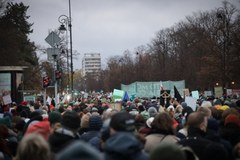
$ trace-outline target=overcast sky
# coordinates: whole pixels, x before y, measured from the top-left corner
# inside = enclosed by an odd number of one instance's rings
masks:
[[[157,31],[173,26],[180,21],[185,19],[186,16],[193,15],[194,12],[204,11],[208,11],[222,6],[222,0],[71,0],[72,25],[73,41],[73,50],[80,54],[74,61],[74,69],[81,69],[81,59],[84,53],[101,53],[102,59],[102,65],[106,67],[106,59],[115,55],[122,55],[125,50],[134,51],[138,46],[150,43],[151,39],[154,38]],[[30,39],[38,45],[40,45],[46,48],[51,47],[44,41],[48,34],[49,30],[53,30],[59,27],[58,17],[63,14],[68,16],[69,12],[69,0],[14,0],[14,2],[22,2],[29,7],[27,14],[30,16],[29,22],[34,23],[33,27],[33,32],[30,36]],[[240,5],[239,0],[227,0],[232,3],[239,6]]]

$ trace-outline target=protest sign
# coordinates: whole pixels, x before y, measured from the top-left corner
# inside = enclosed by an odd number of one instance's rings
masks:
[[[192,111],[196,111],[196,109],[197,99],[189,96],[188,96],[186,97],[185,98],[185,102],[188,104],[186,105],[190,107],[194,110]]]
[[[3,98],[3,102],[5,105],[13,103],[12,102],[12,100],[10,95],[6,95],[1,98]]]

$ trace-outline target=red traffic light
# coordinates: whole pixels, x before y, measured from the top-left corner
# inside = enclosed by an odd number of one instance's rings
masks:
[[[43,86],[44,88],[48,87],[50,84],[50,78],[48,76],[44,76],[46,77],[43,77],[43,82],[42,80]]]

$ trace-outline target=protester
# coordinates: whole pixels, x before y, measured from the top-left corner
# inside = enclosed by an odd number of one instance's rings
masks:
[[[207,154],[211,154],[211,157],[219,157],[216,155],[220,153],[219,152],[214,152],[213,148],[210,146],[216,146],[216,149],[218,146],[219,151],[223,151],[221,153],[223,153],[222,157],[227,157],[227,152],[226,150],[221,144],[217,143],[213,145],[210,144],[215,143],[203,137],[206,135],[208,118],[207,117],[204,113],[200,112],[192,112],[188,117],[188,122],[187,120],[188,126],[188,134],[187,138],[181,139],[178,143],[181,145],[185,146],[189,146],[196,154],[199,158],[201,160],[205,160]],[[209,146],[209,147],[206,146],[210,145]]]
[[[92,138],[96,137],[100,134],[100,130],[102,126],[103,122],[101,117],[99,116],[101,115],[93,114],[95,115],[91,115],[89,119],[89,129],[88,131],[83,133],[80,138],[82,140],[86,142],[90,141]]]
[[[16,152],[16,150],[18,143],[17,132],[16,134],[12,128],[12,120],[11,115],[5,113],[9,113],[10,112],[5,112],[2,119],[1,117],[0,120],[0,127],[1,125],[0,132],[1,130],[0,135],[1,133],[0,138],[3,140],[1,140],[3,143],[3,148],[9,148],[6,150],[9,150],[10,156],[15,156]]]
[[[74,140],[79,139],[78,129],[80,128],[80,118],[78,114],[74,111],[67,111],[63,114],[61,124],[62,126],[56,130],[55,131],[54,133],[50,135],[48,141],[50,145],[51,149],[51,150],[53,153],[57,153],[59,152],[67,146],[71,144]]]
[[[178,142],[179,139],[175,136],[175,131],[173,127],[173,123],[172,119],[168,113],[167,112],[163,112],[156,115],[152,123],[151,124],[151,129],[150,133],[146,136],[146,142],[144,148],[144,150],[148,153],[149,153],[155,148],[157,144],[165,142],[171,143],[175,143]]]
[[[217,120],[213,118],[209,118],[208,121],[207,130],[205,138],[206,138],[214,142],[216,142],[222,144],[224,146],[228,153],[227,152],[228,156],[228,159],[231,160],[233,157],[232,152],[233,148],[230,142],[222,138],[219,133],[219,129],[220,125],[218,121]]]
[[[144,144],[134,135],[135,128],[135,124],[134,117],[128,113],[124,111],[116,113],[112,117],[110,123],[110,136],[106,141],[103,148],[104,150],[105,156],[105,160],[148,160],[148,155],[145,153],[143,151]]]
[[[234,146],[233,151],[233,159],[236,160],[240,160],[240,142],[239,142]]]
[[[233,113],[229,113],[224,120],[223,125],[220,130],[220,136],[226,140],[230,142],[233,147],[239,142],[240,142],[240,120],[239,115],[240,117],[239,113],[237,114]]]
[[[16,121],[15,126],[15,133],[16,131],[18,141],[20,141],[24,135],[24,128],[26,124],[26,122],[18,116],[16,118],[18,117],[19,119],[19,121]]]
[[[86,108],[83,110],[83,114],[80,121],[80,127],[79,131],[78,131],[80,135],[81,135],[86,132],[89,131],[89,120],[91,116],[91,115],[90,111]]]
[[[186,138],[188,135],[188,122],[187,124],[189,114],[193,112],[193,109],[191,107],[187,106],[185,106],[182,111],[182,114],[183,116],[181,120],[181,124],[183,127],[177,131],[176,136],[181,139]]]
[[[54,111],[52,112],[50,112],[48,117],[49,123],[50,121],[50,125],[51,131],[50,132],[51,134],[55,132],[58,128],[61,128],[61,123],[62,117],[60,113],[61,112]]]
[[[0,159],[3,160],[11,160],[11,159],[13,155],[12,151],[11,150],[10,146],[8,142],[8,135],[9,137],[8,129],[5,125],[1,124],[0,125]]]
[[[208,109],[212,106],[207,107],[206,105],[205,107],[201,106],[202,107],[198,107],[197,110],[198,112],[202,112],[208,117],[206,118],[211,118],[212,117],[212,113],[210,109]]]
[[[145,137],[149,134],[150,134],[152,126],[151,125],[152,121],[153,123],[154,117],[151,117],[147,119],[145,123],[145,126],[139,129],[138,132],[144,136]]]
[[[48,140],[48,138],[50,134],[50,124],[48,120],[48,115],[46,113],[42,112],[42,114],[39,112],[36,111],[32,112],[32,115],[35,114],[28,122],[25,126],[26,126],[26,130],[24,134],[24,136],[25,136],[31,133],[38,133],[42,135],[45,139],[46,140]]]
[[[22,138],[24,139],[21,140],[17,149],[17,153],[16,157],[13,158],[13,160],[51,160],[52,158],[50,150],[50,148],[47,142],[42,136],[38,134],[33,133],[26,136]]]
[[[107,139],[110,137],[110,119],[106,119],[103,123],[102,128],[101,126],[100,133],[96,136],[94,137],[89,140],[89,143],[98,150],[102,152],[104,151],[103,148]]]

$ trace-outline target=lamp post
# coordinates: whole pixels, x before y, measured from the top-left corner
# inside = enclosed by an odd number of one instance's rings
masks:
[[[67,76],[68,74],[67,79],[67,93],[69,93],[69,88],[70,80],[69,67],[69,52],[67,48]]]
[[[70,0],[69,1],[69,16],[64,15],[60,15],[58,19],[58,20],[61,24],[59,28],[60,33],[61,32],[63,32],[67,31],[67,27],[68,28],[70,35],[70,66],[71,70],[70,68],[71,72],[70,70],[71,73],[70,76],[71,74],[71,83],[70,87],[71,85],[70,90],[73,97],[73,73],[74,75],[73,68],[73,60],[72,45],[72,31],[71,16],[71,5]]]
[[[217,9],[217,18],[222,20],[223,26],[222,32],[223,34],[223,47],[221,55],[222,67],[222,81],[223,93],[225,93],[226,89],[226,58],[228,50],[228,28],[227,13],[227,9],[225,9],[221,7]]]
[[[57,56],[59,55],[55,54],[51,55],[53,56],[54,61],[53,68],[54,86],[55,100],[55,104],[58,104],[57,87],[58,88],[57,80],[55,72],[56,72],[57,68]]]
[[[69,93],[69,89],[70,79],[69,63],[69,53],[68,48],[67,49],[63,49],[61,52],[61,54],[66,54],[67,58],[67,95]],[[66,43],[68,47],[68,42],[68,40]],[[66,37],[68,37],[67,34]]]

